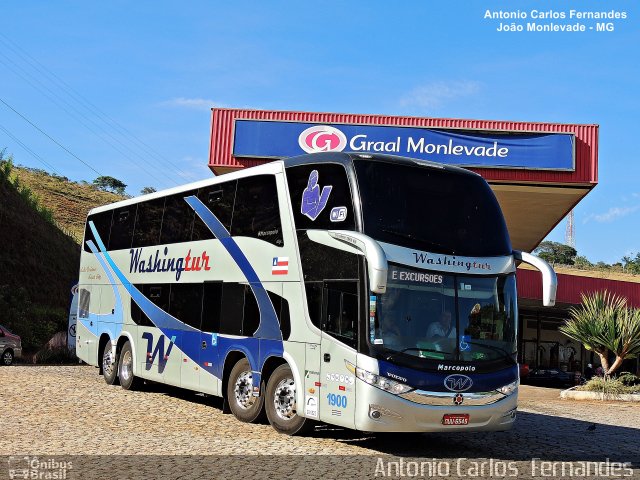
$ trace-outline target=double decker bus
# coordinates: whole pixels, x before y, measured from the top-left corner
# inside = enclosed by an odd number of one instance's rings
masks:
[[[164,383],[224,398],[223,410],[248,423],[266,417],[278,433],[295,434],[319,422],[365,431],[412,432],[509,429],[515,420],[519,379],[516,350],[518,322],[515,262],[528,261],[542,271],[544,304],[554,305],[557,278],[549,264],[525,252],[513,251],[502,213],[490,186],[477,174],[460,168],[394,156],[340,153],[318,153],[273,162],[196,183],[94,209],[88,214],[80,266],[77,347],[78,358],[99,367],[106,382],[128,389],[140,388],[144,380]]]

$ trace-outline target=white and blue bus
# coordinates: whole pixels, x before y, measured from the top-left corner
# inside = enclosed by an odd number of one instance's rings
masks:
[[[107,383],[133,390],[146,379],[223,397],[224,410],[249,423],[266,416],[276,431],[294,435],[318,421],[364,431],[419,432],[450,430],[507,430],[515,420],[518,390],[516,261],[527,261],[542,270],[544,303],[553,305],[557,280],[551,266],[527,253],[513,251],[502,213],[490,186],[477,174],[460,168],[399,157],[342,153],[319,153],[277,161],[192,184],[93,209],[88,216],[81,258],[76,352],[83,361],[99,367]]]

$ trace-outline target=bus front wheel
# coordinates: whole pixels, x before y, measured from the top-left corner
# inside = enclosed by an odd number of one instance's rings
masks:
[[[229,376],[227,387],[227,396],[229,407],[236,418],[241,421],[251,423],[260,420],[263,415],[264,395],[263,391],[259,396],[253,396],[253,376],[250,364],[245,357],[235,364]]]
[[[118,367],[118,374],[121,386],[126,390],[135,390],[139,388],[141,381],[142,380],[134,376],[133,371],[133,366],[134,358],[130,342],[126,341],[120,353]]]
[[[283,364],[275,369],[268,381],[265,398],[265,408],[268,420],[274,429],[280,433],[291,435],[302,434],[313,426],[311,421],[297,414],[296,393],[296,387],[294,377],[290,368],[287,364]]]

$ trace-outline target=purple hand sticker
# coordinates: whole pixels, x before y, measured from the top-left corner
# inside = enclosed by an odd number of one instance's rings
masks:
[[[314,222],[326,206],[333,186],[324,186],[321,191],[318,181],[319,174],[317,170],[313,170],[309,176],[307,187],[303,192],[301,206],[301,213],[308,217]]]

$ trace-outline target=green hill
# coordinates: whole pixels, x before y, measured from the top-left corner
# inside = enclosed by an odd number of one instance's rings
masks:
[[[99,191],[89,185],[79,184],[43,171],[14,167],[4,161],[0,166],[0,322],[22,337],[23,347],[26,351],[36,350],[58,331],[66,331],[71,287],[77,280],[79,267],[80,247],[86,215],[90,208],[124,198],[111,193]]]
[[[41,205],[46,206],[52,213],[56,223],[61,229],[75,239],[79,246],[82,240],[87,212],[94,207],[116,202],[126,197],[114,193],[98,190],[92,184],[72,182],[65,178],[50,174],[43,170],[14,167],[12,175],[19,180],[20,184],[25,185],[32,190]]]

